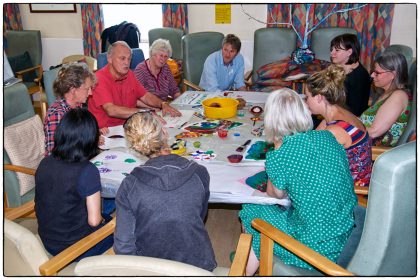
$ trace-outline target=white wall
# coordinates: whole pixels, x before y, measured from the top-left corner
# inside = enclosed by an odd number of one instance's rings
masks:
[[[392,27],[391,32],[390,44],[403,44],[408,46],[412,48],[415,58],[416,56],[416,49],[417,35],[416,28],[417,27],[416,20],[416,4],[396,4],[394,10],[394,15]]]

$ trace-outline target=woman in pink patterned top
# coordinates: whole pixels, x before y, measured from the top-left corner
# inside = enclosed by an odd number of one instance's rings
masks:
[[[306,97],[309,108],[313,114],[320,114],[324,119],[316,129],[319,130],[327,130],[331,132],[339,143],[346,149],[350,170],[355,184],[362,186],[369,185],[372,167],[371,147],[372,143],[368,133],[362,122],[352,113],[342,107],[346,99],[344,86],[345,72],[341,66],[331,65],[326,69],[314,74],[309,77],[306,82]]]
[[[146,89],[148,91],[154,94],[164,101],[167,101],[169,97],[176,98],[180,95],[180,91],[167,63],[168,58],[172,56],[172,49],[168,40],[158,39],[154,41],[149,50],[150,58],[137,65],[134,71],[136,78]]]

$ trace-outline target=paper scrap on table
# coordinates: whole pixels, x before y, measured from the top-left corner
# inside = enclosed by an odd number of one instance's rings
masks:
[[[192,117],[194,113],[194,110],[178,110],[180,111],[182,115],[179,117],[172,117],[169,115],[164,116],[163,118],[166,122],[166,123],[165,127],[170,128],[180,128],[180,126],[184,126],[184,124],[188,123],[188,122]],[[161,112],[157,113],[161,116]]]
[[[111,138],[104,136],[104,145],[99,146],[100,149],[105,150],[122,147],[123,148],[128,148],[128,146],[125,138]]]
[[[109,131],[106,135],[103,135],[107,137],[114,136],[125,136],[125,134],[124,130],[123,125],[119,125],[119,126],[108,127]]]

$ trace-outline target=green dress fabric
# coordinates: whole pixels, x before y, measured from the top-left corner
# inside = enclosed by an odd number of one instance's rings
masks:
[[[260,238],[259,233],[251,227],[252,219],[261,218],[333,261],[336,262],[354,226],[353,210],[357,202],[353,183],[345,150],[329,131],[310,131],[284,137],[282,147],[267,154],[266,169],[268,176],[275,187],[287,192],[292,202],[292,207],[284,211],[277,205],[267,205],[245,204],[239,214],[246,232],[253,234],[252,246],[258,258],[260,254]],[[285,264],[292,265],[304,268],[313,269],[313,267],[275,243],[274,252]]]
[[[373,139],[373,145],[380,146],[394,147],[397,143],[399,138],[403,133],[408,122],[412,104],[411,100],[405,109],[401,114],[396,121],[387,132],[377,138]],[[367,128],[371,127],[375,119],[377,113],[380,108],[385,102],[389,97],[378,102],[377,102],[366,110],[360,117],[360,119]]]

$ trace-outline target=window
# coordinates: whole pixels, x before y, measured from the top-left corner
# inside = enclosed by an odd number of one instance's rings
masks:
[[[130,22],[136,24],[140,31],[140,47],[143,51],[145,58],[148,58],[149,52],[148,32],[150,29],[162,27],[162,4],[102,4],[103,13],[104,17],[104,29],[114,25],[119,24],[124,21]]]

